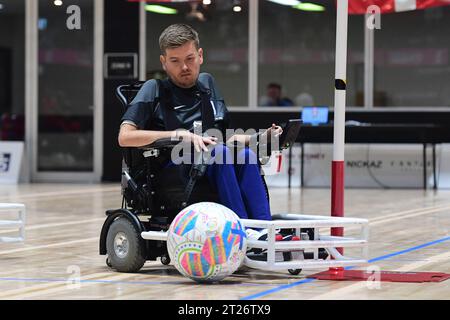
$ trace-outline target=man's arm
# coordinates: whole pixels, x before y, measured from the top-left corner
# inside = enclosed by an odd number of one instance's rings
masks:
[[[148,145],[160,139],[168,138],[181,139],[185,142],[191,142],[199,153],[201,149],[208,151],[206,145],[213,144],[211,145],[216,145],[216,138],[210,137],[203,137],[192,133],[187,130],[165,131],[142,130],[138,129],[133,125],[124,122],[121,126],[118,138],[118,142],[121,147],[140,147]]]
[[[156,141],[160,139],[167,138],[176,138],[176,131],[163,131],[143,130],[139,130],[134,126],[125,122],[121,126],[118,138],[118,142],[121,147],[139,147],[151,144]]]

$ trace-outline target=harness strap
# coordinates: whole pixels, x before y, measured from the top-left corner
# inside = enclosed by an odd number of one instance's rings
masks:
[[[171,99],[172,95],[168,84],[168,80],[163,80],[157,79],[158,87],[160,88],[159,92],[160,106],[162,110],[164,123],[167,131],[175,130],[181,127],[181,126],[175,113],[173,104]],[[201,98],[202,132],[214,127],[215,118],[211,103],[211,93],[210,89],[206,87],[197,80],[197,85],[199,89]],[[188,203],[196,183],[196,181],[203,177],[207,167],[207,165],[203,159],[203,151],[201,151],[200,159],[202,159],[201,163],[197,164],[192,164],[190,170],[189,179],[185,187],[183,198],[182,207],[186,207]]]

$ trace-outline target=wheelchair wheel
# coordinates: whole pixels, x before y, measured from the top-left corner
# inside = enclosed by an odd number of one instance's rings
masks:
[[[301,273],[302,269],[288,269],[289,273],[292,275],[299,275]]]
[[[117,218],[111,225],[108,231],[107,238],[107,253],[109,262],[112,268],[120,272],[136,272],[140,270],[146,261],[144,250],[140,245],[140,234],[129,220],[125,218]]]

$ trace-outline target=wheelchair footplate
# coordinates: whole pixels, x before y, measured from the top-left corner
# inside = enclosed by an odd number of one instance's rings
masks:
[[[368,257],[368,237],[369,233],[368,220],[364,219],[309,215],[287,214],[274,215],[272,221],[241,219],[245,227],[268,229],[268,237],[265,241],[247,240],[248,253],[243,263],[248,267],[263,270],[289,270],[293,275],[295,270],[353,266],[366,264]],[[330,228],[359,229],[359,237],[340,237],[321,234],[325,229],[329,232]],[[296,240],[284,241],[276,241],[276,234],[286,230],[298,236]],[[342,255],[337,248],[350,248],[361,248],[361,253],[359,257],[353,257]],[[303,230],[311,230],[312,239]]]

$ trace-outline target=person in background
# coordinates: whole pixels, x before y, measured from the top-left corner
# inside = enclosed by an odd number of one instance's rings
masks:
[[[276,83],[269,83],[267,87],[266,98],[265,96],[263,100],[261,103],[262,106],[293,106],[294,104],[292,100],[286,97],[282,97],[282,88],[280,84]]]

